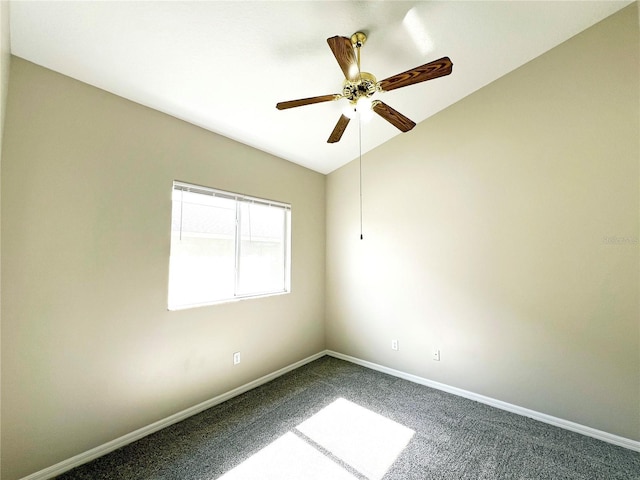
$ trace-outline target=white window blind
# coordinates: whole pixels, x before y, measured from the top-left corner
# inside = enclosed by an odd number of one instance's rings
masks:
[[[247,297],[290,292],[290,239],[291,207],[287,204],[174,181],[173,188],[168,307],[172,310],[210,304]]]

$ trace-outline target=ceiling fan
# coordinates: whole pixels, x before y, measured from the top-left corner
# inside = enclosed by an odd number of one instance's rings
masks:
[[[373,74],[360,71],[360,48],[365,44],[367,37],[363,32],[357,32],[350,37],[335,36],[327,39],[329,46],[345,76],[343,89],[341,93],[288,101],[277,103],[276,108],[280,110],[296,107],[346,98],[350,103],[350,107],[341,116],[327,141],[329,143],[334,143],[340,140],[354,112],[369,108],[390,123],[403,132],[409,131],[417,124],[380,100],[371,101],[371,97],[377,92],[384,92],[448,75],[452,72],[453,64],[447,56],[404,72],[392,76],[378,82]]]

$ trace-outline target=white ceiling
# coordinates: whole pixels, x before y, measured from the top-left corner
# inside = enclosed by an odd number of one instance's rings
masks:
[[[135,1],[13,1],[10,5],[11,50],[14,55],[322,173],[328,173],[359,156],[357,121],[352,121],[338,144],[325,143],[347,101],[343,100],[278,111],[275,107],[276,102],[341,92],[343,75],[325,40],[334,35],[348,36],[357,31],[364,31],[369,37],[362,51],[362,70],[373,73],[379,80],[447,55],[454,63],[452,75],[377,95],[386,103],[418,123],[541,54],[632,2],[628,1],[363,1],[234,1]],[[398,135],[417,135],[416,130],[403,134],[378,116],[362,126],[362,149],[363,153]]]

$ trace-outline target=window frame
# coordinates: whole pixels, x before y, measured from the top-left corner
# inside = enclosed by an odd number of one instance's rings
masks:
[[[234,272],[233,287],[234,293],[232,297],[187,304],[171,304],[170,290],[171,286],[171,247],[173,243],[173,227],[170,228],[170,248],[169,261],[167,307],[169,311],[176,311],[237,301],[253,298],[258,298],[291,293],[291,250],[292,238],[291,221],[292,213],[290,204],[283,202],[231,192],[210,187],[174,180],[171,191],[171,203],[173,208],[173,196],[176,191],[181,191],[227,199],[235,202],[234,255]],[[239,293],[240,285],[240,276],[242,256],[242,236],[243,216],[241,212],[243,204],[249,205],[254,204],[282,209],[284,213],[283,232],[283,290],[268,290],[261,292]],[[173,226],[173,209],[172,207],[171,220]]]

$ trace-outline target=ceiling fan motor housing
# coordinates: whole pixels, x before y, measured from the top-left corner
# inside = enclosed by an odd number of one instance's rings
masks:
[[[378,84],[375,76],[367,72],[360,72],[360,78],[356,81],[345,80],[342,95],[352,103],[356,103],[360,97],[370,97],[378,91]]]

